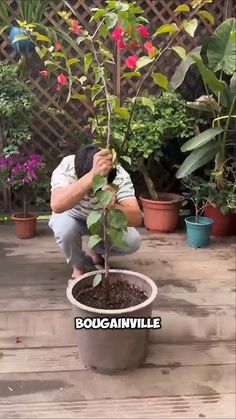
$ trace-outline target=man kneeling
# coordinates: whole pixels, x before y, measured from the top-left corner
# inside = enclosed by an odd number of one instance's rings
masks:
[[[90,235],[86,223],[86,219],[91,211],[101,209],[96,197],[93,193],[92,186],[92,180],[94,175],[108,176],[108,188],[112,191],[113,197],[110,207],[118,208],[124,211],[128,221],[128,229],[124,236],[124,240],[127,245],[126,250],[113,247],[111,251],[111,255],[123,255],[133,253],[139,249],[141,241],[140,235],[135,228],[141,224],[142,220],[142,214],[135,196],[134,186],[128,173],[119,164],[116,169],[112,169],[112,155],[110,151],[106,149],[101,149],[95,145],[83,146],[75,155],[70,155],[64,158],[59,165],[53,172],[51,180],[51,202],[52,214],[49,224],[54,233],[56,241],[60,248],[67,258],[67,263],[73,267],[73,271],[72,278],[77,278],[86,272],[96,270],[96,265],[104,267],[104,261],[102,256],[104,253],[104,248],[103,244],[96,245],[96,251],[92,253],[92,257],[87,256],[82,249],[82,235]],[[113,183],[119,187],[117,191],[110,185]]]

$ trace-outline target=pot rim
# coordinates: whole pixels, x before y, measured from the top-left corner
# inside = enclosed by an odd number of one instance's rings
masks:
[[[214,220],[212,218],[203,216],[200,216],[199,219],[201,222],[201,219],[207,220],[209,222],[207,223],[200,223],[202,222],[197,223],[193,221],[190,220],[192,220],[196,217],[192,216],[190,216],[185,218],[185,222],[189,224],[190,225],[199,226],[197,225],[201,226],[205,226],[211,224],[215,223],[214,222]]]
[[[105,315],[114,315],[130,313],[136,311],[145,307],[151,304],[154,300],[158,294],[158,290],[157,286],[154,281],[145,275],[140,273],[128,270],[118,269],[110,269],[109,272],[112,273],[122,273],[128,275],[134,275],[141,278],[149,284],[151,288],[151,293],[150,297],[143,302],[132,307],[121,309],[107,310],[109,309],[100,309],[87,306],[77,301],[74,297],[72,292],[75,285],[80,281],[98,273],[105,273],[105,269],[84,273],[80,278],[73,280],[73,282],[67,286],[67,290],[66,291],[67,297],[71,304],[82,309],[87,312]]]
[[[16,221],[23,221],[27,220],[28,222],[28,220],[37,219],[37,215],[31,213],[30,212],[29,217],[23,218],[25,217],[20,217],[18,216],[24,213],[21,212],[16,212],[18,213],[13,213],[12,215],[12,219]]]
[[[173,193],[159,193],[159,194],[161,197],[168,196],[175,198],[174,197],[178,198],[178,200],[176,199],[175,201],[175,199],[167,201],[163,200],[153,200],[149,198],[145,198],[144,196],[140,195],[140,198],[141,202],[146,203],[144,202],[148,203],[161,204],[171,205],[171,204],[180,202],[184,200],[184,198],[182,195]]]

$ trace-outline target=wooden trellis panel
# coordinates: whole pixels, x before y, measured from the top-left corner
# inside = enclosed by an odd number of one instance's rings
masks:
[[[36,95],[40,106],[34,111],[31,126],[35,148],[44,155],[50,168],[54,168],[61,156],[62,150],[60,145],[62,141],[70,139],[79,144],[80,140],[80,128],[88,123],[88,117],[92,115],[92,110],[88,102],[71,101],[65,105],[65,97],[58,98],[58,93],[48,80],[42,79],[38,72],[44,68],[41,60],[34,53],[28,60],[28,78],[30,82],[30,86]],[[174,21],[178,24],[178,17],[172,11],[182,2],[170,0],[137,0],[137,5],[141,6],[151,25],[151,31],[164,24]],[[124,92],[130,96],[135,94],[137,87],[136,79],[124,79],[120,82],[120,74],[123,70],[124,62],[122,58],[109,84],[122,99]],[[181,33],[176,40],[177,44],[185,47],[187,51],[200,44],[204,37],[212,33],[212,26],[203,18],[194,38],[185,33]],[[216,25],[222,22],[226,17],[235,16],[236,10],[236,2],[232,0],[216,0],[205,7],[215,16]],[[89,28],[90,12],[91,7],[99,7],[104,5],[104,0],[87,1],[83,0],[68,0],[76,12],[76,16],[83,27]],[[49,9],[44,15],[43,25],[55,25],[60,28],[63,23],[56,13],[64,9],[62,0],[51,0]],[[20,56],[13,50],[5,33],[0,36],[0,61],[4,64],[17,62]],[[158,71],[163,71],[170,77],[179,61],[178,55],[168,52],[159,63]],[[184,88],[186,94],[193,91],[196,84],[196,76],[190,72],[186,81]],[[8,2],[12,23],[14,23],[17,16],[15,0],[2,0]],[[63,111],[63,115],[51,114],[48,110],[51,106],[58,111]],[[147,82],[153,93],[157,92],[157,87]],[[4,208],[9,210],[9,199],[6,203],[6,195],[4,201]],[[160,47],[162,47],[166,37],[160,37]],[[80,48],[82,58],[86,51]],[[0,206],[3,200],[0,195]]]

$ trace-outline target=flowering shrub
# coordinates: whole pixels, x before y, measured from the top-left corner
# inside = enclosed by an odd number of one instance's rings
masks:
[[[39,154],[35,153],[28,153],[21,150],[19,153],[8,155],[4,155],[0,156],[0,184],[15,189],[22,189],[23,195],[23,199],[24,217],[26,218],[28,214],[27,195],[27,190],[31,189],[35,191],[41,187],[45,181],[44,177],[45,171],[45,166],[42,158]]]

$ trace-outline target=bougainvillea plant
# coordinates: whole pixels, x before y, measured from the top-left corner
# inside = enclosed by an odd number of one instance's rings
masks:
[[[52,80],[56,78],[55,88],[61,96],[67,91],[67,100],[89,101],[92,109],[92,114],[90,120],[91,128],[102,147],[106,147],[112,150],[114,166],[120,159],[129,160],[124,154],[129,133],[132,126],[135,107],[138,100],[142,100],[145,105],[151,107],[147,96],[142,97],[142,88],[149,77],[155,84],[164,89],[169,89],[168,77],[158,71],[158,62],[163,55],[171,49],[182,58],[186,56],[185,48],[176,44],[177,38],[181,31],[185,31],[193,38],[199,22],[197,16],[202,15],[202,17],[212,22],[213,16],[203,7],[207,3],[212,3],[212,0],[193,0],[188,3],[180,5],[175,9],[176,17],[175,22],[159,26],[153,32],[141,8],[133,1],[106,1],[104,7],[91,9],[91,19],[86,28],[80,22],[80,17],[68,1],[64,0],[65,11],[58,13],[64,24],[60,24],[52,30],[48,30],[46,35],[36,31],[36,27],[29,24],[24,26],[30,37],[36,40],[37,45],[36,50],[45,63],[46,68],[41,75]],[[112,196],[111,192],[102,190],[107,183],[107,179],[97,176],[93,180],[93,190],[105,210],[91,213],[88,219],[88,225],[92,234],[90,241],[91,248],[104,238],[105,244],[105,280],[108,279],[108,260],[110,245],[123,245],[122,240],[123,233],[127,228],[127,222],[122,211],[113,209],[108,209]],[[114,94],[112,79],[116,69],[117,58],[121,53],[124,57],[125,65],[121,75],[121,79],[132,78],[139,81],[135,96],[131,100],[133,104],[131,108],[121,104],[119,97]],[[125,119],[127,128],[123,137],[118,139],[113,137],[112,122],[114,115],[118,115]],[[97,276],[95,280],[96,285],[100,281],[101,277]],[[163,35],[167,39],[163,46]]]
[[[21,149],[18,153],[7,155],[0,156],[0,184],[16,190],[20,189],[22,191],[23,211],[23,215],[26,219],[29,215],[28,205],[29,193],[28,195],[29,190],[34,190],[40,186],[43,178],[44,168],[44,164],[42,158],[39,154],[35,153],[28,153],[22,150]]]

